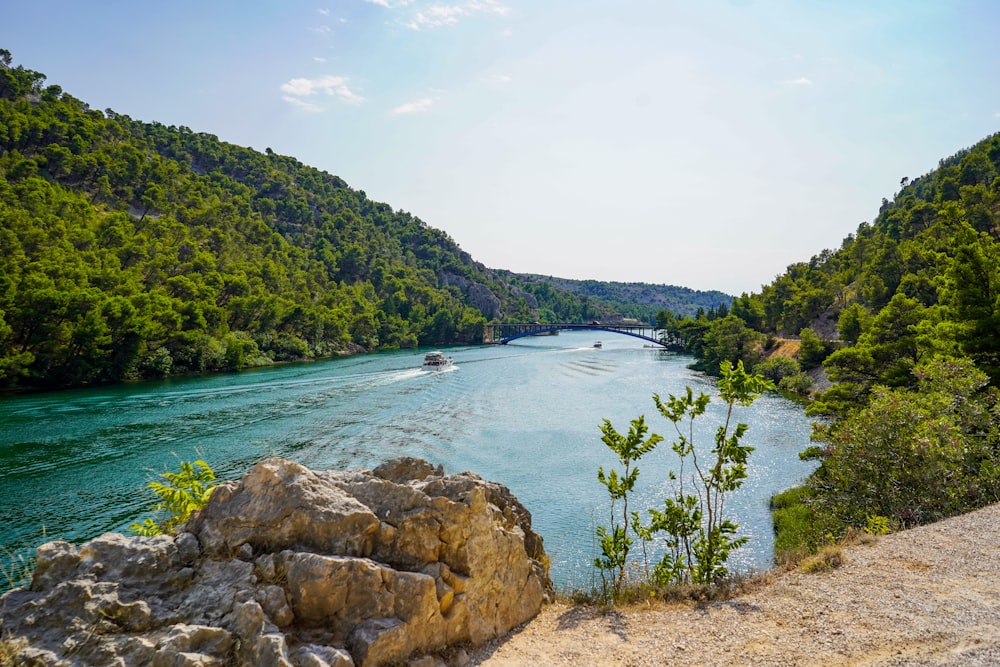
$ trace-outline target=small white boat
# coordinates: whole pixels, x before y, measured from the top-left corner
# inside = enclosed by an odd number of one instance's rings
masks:
[[[433,351],[426,354],[422,365],[422,370],[441,370],[452,365],[453,361],[452,357],[446,357],[441,351]]]
[[[600,341],[596,341],[593,345],[594,348],[602,348],[602,342]]]

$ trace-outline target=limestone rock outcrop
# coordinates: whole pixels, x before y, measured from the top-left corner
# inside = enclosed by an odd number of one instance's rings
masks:
[[[371,471],[313,471],[287,460],[270,459],[258,464],[239,481],[218,486],[206,507],[195,514],[178,536],[132,537],[109,533],[77,547],[63,541],[41,545],[31,585],[0,597],[0,632],[19,649],[18,659],[28,665],[152,665],[156,667],[244,665],[286,667],[356,667],[413,662],[439,663],[449,655],[466,655],[455,646],[482,643],[532,618],[553,594],[541,538],[532,531],[530,514],[506,488],[469,473],[447,475],[421,459],[395,459]]]

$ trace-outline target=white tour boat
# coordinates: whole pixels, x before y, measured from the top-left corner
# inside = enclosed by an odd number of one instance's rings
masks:
[[[422,365],[422,370],[441,370],[450,366],[454,363],[452,357],[446,357],[441,351],[433,351],[426,354]]]

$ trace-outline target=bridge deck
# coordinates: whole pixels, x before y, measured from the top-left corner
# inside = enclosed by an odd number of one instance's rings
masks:
[[[657,335],[657,329],[651,325],[635,323],[616,323],[602,324],[598,322],[593,322],[588,324],[578,323],[532,323],[495,323],[487,324],[484,333],[484,343],[493,344],[504,344],[522,337],[566,330],[587,330],[606,331],[636,337],[662,346],[666,346]]]

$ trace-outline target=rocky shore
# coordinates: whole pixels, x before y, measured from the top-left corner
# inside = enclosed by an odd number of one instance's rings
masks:
[[[62,541],[40,546],[30,588],[12,591],[0,598],[0,629],[9,646],[16,646],[15,664],[54,666],[112,666],[197,667],[243,665],[259,667],[364,667],[405,662],[422,665],[467,664],[465,649],[502,635],[536,615],[553,594],[541,538],[531,530],[531,516],[506,488],[468,473],[448,475],[419,459],[397,459],[372,470],[316,472],[284,459],[270,459],[255,466],[242,480],[221,485],[177,536],[131,537],[109,533],[77,547]]]
[[[0,597],[0,630],[19,650],[15,665],[83,665],[365,667],[382,664],[436,667],[551,665],[642,667],[657,665],[864,665],[869,666],[1000,665],[1000,505],[843,549],[844,565],[822,573],[766,572],[744,593],[727,601],[707,603],[651,603],[606,610],[557,603],[542,607],[552,596],[541,538],[531,530],[530,514],[504,487],[468,473],[447,476],[424,461],[402,458],[370,471],[316,472],[282,459],[261,462],[239,482],[223,485],[177,537],[132,538],[110,533],[80,546],[55,541],[40,548],[32,585]]]

